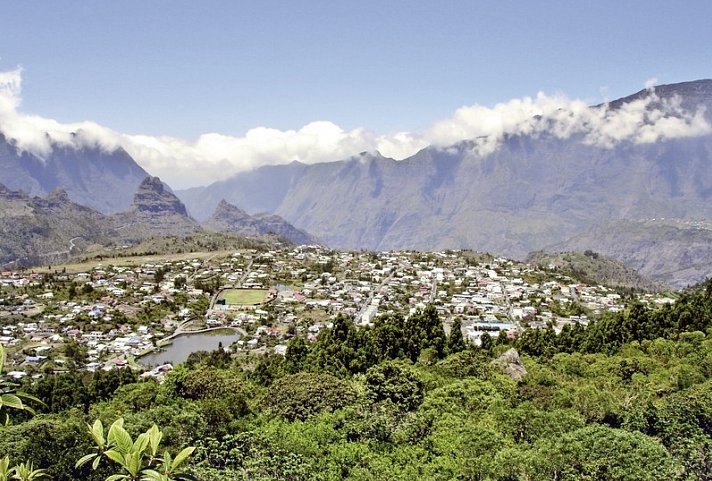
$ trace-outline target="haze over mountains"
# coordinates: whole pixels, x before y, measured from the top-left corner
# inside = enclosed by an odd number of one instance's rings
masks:
[[[706,221],[712,218],[712,80],[702,80],[650,88],[606,105],[569,110],[552,109],[500,134],[460,141],[446,147],[429,146],[400,162],[375,153],[365,152],[340,161],[308,165],[297,162],[259,167],[204,187],[175,191],[188,210],[177,213],[175,199],[169,202],[187,232],[199,225],[187,213],[202,221],[214,216],[206,225],[214,227],[229,218],[238,219],[259,212],[275,214],[302,230],[336,248],[369,249],[417,249],[472,248],[523,259],[531,250],[585,248],[611,255],[643,273],[679,286],[711,275],[708,241],[712,240]],[[72,200],[108,212],[126,211],[145,173],[124,151],[55,149],[45,161],[13,148],[13,144],[0,137],[1,181],[12,188],[40,194],[61,185]],[[142,209],[134,204],[130,211],[146,220],[166,213]],[[259,232],[265,216],[244,223],[243,228]],[[669,230],[660,228],[675,220],[674,243]]]
[[[122,147],[110,152],[98,147],[73,148],[65,145],[54,144],[48,155],[42,158],[28,150],[21,150],[14,146],[0,131],[0,183],[13,190],[21,190],[31,196],[44,196],[58,188],[65,190],[74,201],[105,213],[119,212],[128,208],[132,201],[134,192],[148,174]]]
[[[320,243],[317,239],[306,232],[296,228],[277,215],[266,214],[262,213],[251,216],[241,209],[221,199],[212,216],[202,224],[205,229],[216,232],[229,232],[247,236],[257,236],[269,234],[275,234],[281,236],[301,245]]]
[[[111,246],[123,246],[129,244],[137,244],[146,239],[157,237],[182,237],[204,231],[204,227],[188,215],[185,206],[159,178],[149,176],[142,181],[134,194],[132,203],[126,211],[107,215],[72,201],[66,191],[58,189],[44,197],[30,196],[21,191],[13,191],[0,183],[0,266],[16,267],[55,263],[80,254],[90,245]],[[212,232],[236,233],[244,237],[258,237],[274,235],[298,244],[312,243],[317,241],[305,232],[297,229],[276,215],[251,216],[223,201],[205,227]]]
[[[579,242],[576,247],[594,248],[624,260],[647,275],[657,276],[676,285],[696,281],[711,273],[709,269],[687,269],[710,260],[699,248],[688,252],[689,242],[699,237],[700,225],[694,219],[709,219],[712,214],[712,137],[708,130],[700,129],[698,135],[673,136],[680,125],[674,121],[687,116],[709,124],[712,119],[712,81],[707,80],[656,87],[610,103],[609,109],[624,114],[645,103],[646,113],[639,118],[638,133],[611,144],[592,141],[590,131],[583,130],[564,137],[556,133],[556,123],[549,131],[538,127],[531,133],[504,136],[495,151],[482,153],[482,139],[458,143],[448,148],[428,147],[402,162],[366,152],[344,161],[312,165],[294,163],[284,166],[268,166],[215,183],[207,187],[177,192],[199,219],[222,197],[249,210],[271,210],[335,247],[377,249],[415,249],[474,248],[521,258],[531,251],[554,246],[597,229],[594,243]],[[636,225],[636,234],[657,245],[641,254],[635,243],[623,241],[617,229],[614,242],[604,242],[609,221],[625,220],[635,223],[648,219],[648,224]],[[660,242],[656,224],[661,218],[682,220],[675,244]],[[612,137],[617,134],[614,126],[605,134]],[[667,103],[666,113],[656,110]],[[616,127],[621,131],[629,126],[623,123]],[[658,262],[649,262],[651,256],[657,256]]]

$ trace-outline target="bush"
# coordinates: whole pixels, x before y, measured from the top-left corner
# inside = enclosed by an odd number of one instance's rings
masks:
[[[328,374],[306,373],[300,373],[292,375],[288,375],[274,382],[268,390],[263,403],[273,412],[278,414],[291,421],[296,420],[303,420],[315,414],[323,412],[332,412],[351,404],[358,398],[357,393],[350,383]]]

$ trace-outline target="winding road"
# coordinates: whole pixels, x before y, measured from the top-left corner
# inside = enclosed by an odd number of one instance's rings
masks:
[[[83,238],[83,236],[77,236],[69,240],[69,248],[68,250],[60,251],[55,251],[47,253],[41,254],[39,254],[39,257],[44,257],[61,255],[70,254],[72,253],[72,251],[76,246],[75,242],[79,239]]]

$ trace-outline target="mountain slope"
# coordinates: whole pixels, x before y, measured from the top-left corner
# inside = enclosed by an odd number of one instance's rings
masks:
[[[249,202],[278,215],[336,248],[399,249],[473,248],[523,259],[528,252],[560,243],[611,220],[635,221],[648,218],[712,219],[712,136],[702,128],[689,135],[666,135],[678,129],[685,110],[706,109],[705,117],[694,116],[692,122],[712,124],[712,81],[704,80],[657,87],[654,92],[648,89],[605,106],[591,107],[590,123],[599,120],[606,111],[628,113],[636,109],[645,111],[638,125],[639,135],[608,143],[592,141],[589,131],[578,131],[562,136],[546,118],[533,118],[534,133],[505,136],[492,153],[481,153],[476,139],[445,148],[428,147],[402,162],[367,153],[338,162],[310,165],[273,166],[238,175],[205,188],[191,190],[187,204],[191,210],[203,209],[219,195],[232,203],[237,200],[228,193],[248,201],[238,203],[247,208]],[[613,138],[620,134],[617,123],[608,124],[606,133]],[[668,280],[685,282],[684,265],[680,265],[681,275]],[[656,121],[664,128],[652,129]],[[269,194],[259,192],[269,185]],[[654,110],[663,105],[666,111]]]
[[[677,288],[682,288],[703,281],[712,275],[712,223],[700,221],[683,221],[671,219],[650,219],[642,221],[619,220],[600,224],[563,242],[548,247],[549,250],[580,250],[593,249],[603,254],[616,258],[642,274]]]
[[[231,178],[215,182],[208,187],[199,187],[176,191],[177,196],[186,204],[191,214],[197,219],[202,220],[208,219],[222,200],[240,206],[249,212],[274,212],[283,201],[286,194],[291,186],[296,182],[308,166],[295,161],[285,165],[267,165]]]
[[[31,197],[21,191],[13,191],[0,184],[0,265],[23,266],[52,263],[58,258],[65,258],[71,254],[79,254],[86,245],[97,242],[106,242],[115,234],[110,221],[106,216],[90,208],[79,205],[71,201],[65,191],[59,190],[53,192],[45,198]]]
[[[32,196],[44,196],[58,188],[64,189],[73,201],[104,213],[118,212],[127,209],[131,203],[133,194],[140,183],[148,174],[121,148],[108,153],[99,147],[76,148],[55,144],[49,154],[43,159],[28,152],[21,152],[0,133],[0,181],[10,189],[23,191]]]
[[[187,235],[202,230],[199,224],[189,216],[185,206],[158,177],[149,177],[142,181],[135,194],[133,202],[128,211],[113,215],[117,231],[122,239],[126,242],[137,242],[148,237],[155,236]]]
[[[650,291],[658,291],[664,288],[663,284],[642,276],[634,270],[628,267],[621,262],[600,254],[591,250],[587,250],[583,252],[550,252],[538,251],[530,253],[525,262],[543,267],[553,267],[572,277],[582,280],[590,284],[598,284],[617,288],[638,289]]]
[[[260,236],[272,233],[285,238],[298,245],[311,244],[317,243],[316,239],[305,232],[294,227],[279,216],[266,214],[259,214],[251,216],[241,209],[225,201],[221,200],[212,216],[202,224],[204,229],[215,232],[228,232],[250,237]]]

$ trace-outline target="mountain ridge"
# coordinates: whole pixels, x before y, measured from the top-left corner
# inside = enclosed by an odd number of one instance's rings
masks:
[[[236,206],[222,199],[211,217],[201,224],[204,229],[215,232],[229,232],[247,236],[259,236],[269,234],[275,234],[285,238],[298,245],[317,244],[317,240],[305,231],[296,228],[277,215],[263,213],[252,216]]]
[[[158,177],[147,176],[141,183],[135,192],[133,202],[127,211],[116,214],[112,217],[122,238],[130,242],[137,242],[150,236],[185,235],[197,232],[202,230],[197,221],[190,217],[184,204]]]
[[[190,192],[184,199],[190,211],[206,210],[206,203],[219,196],[233,203],[232,192],[238,192],[244,208],[271,211],[336,248],[373,250],[471,248],[523,259],[530,252],[561,243],[607,221],[661,217],[672,218],[712,218],[712,135],[708,133],[673,138],[653,136],[650,141],[624,137],[611,145],[597,145],[583,132],[562,137],[547,129],[531,134],[504,135],[493,153],[478,153],[478,138],[445,148],[429,146],[401,162],[368,153],[337,162],[307,165],[265,166]],[[669,122],[684,116],[683,105],[703,114],[707,124],[712,123],[712,80],[702,80],[648,89],[609,103],[607,109],[645,109],[643,127],[662,118]],[[274,195],[260,197],[258,191],[274,177],[279,179]],[[669,112],[655,112],[656,104],[671,106]],[[666,280],[675,283],[693,280],[685,276]]]
[[[678,286],[712,274],[705,238],[683,229],[666,252],[667,265],[652,262],[661,240],[672,237],[659,229],[640,229],[634,224],[642,219],[663,218],[681,221],[712,219],[712,79],[657,86],[589,109],[590,114],[563,135],[557,123],[567,116],[534,117],[517,133],[462,141],[448,147],[428,146],[400,162],[375,153],[364,152],[340,161],[306,165],[296,161],[280,165],[267,165],[203,187],[174,192],[164,184],[144,185],[147,174],[122,148],[108,152],[98,147],[75,147],[55,144],[45,159],[20,150],[4,137],[0,137],[0,181],[8,180],[8,191],[24,183],[31,195],[49,196],[58,186],[66,191],[55,200],[79,202],[112,214],[112,221],[124,240],[139,240],[151,234],[196,232],[202,229],[189,213],[204,221],[223,199],[250,212],[266,212],[282,219],[251,215],[264,221],[290,223],[336,248],[377,250],[471,248],[523,259],[529,252],[571,242],[573,247],[590,232],[611,248],[604,253],[620,260],[632,259],[633,267]],[[616,130],[616,122],[605,124],[603,139],[592,136],[591,129],[617,111],[639,113],[638,134]],[[25,211],[42,204],[25,202]],[[674,273],[670,268],[673,261],[681,263]],[[635,237],[644,235],[646,242],[641,245]],[[491,140],[497,148],[483,150]],[[624,228],[637,234],[622,235]]]
[[[0,181],[10,189],[21,190],[32,196],[45,196],[57,188],[65,189],[73,201],[107,214],[123,211],[130,206],[135,189],[148,174],[122,147],[109,151],[104,150],[100,147],[75,147],[53,143],[51,151],[43,159],[28,151],[20,150],[0,132]]]

